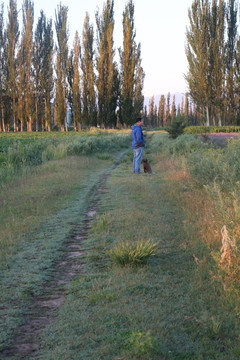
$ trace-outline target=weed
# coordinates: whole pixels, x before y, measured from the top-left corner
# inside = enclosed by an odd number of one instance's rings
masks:
[[[111,154],[107,153],[100,153],[96,155],[97,158],[101,160],[111,160],[112,158]]]
[[[131,331],[127,340],[126,349],[127,347],[129,354],[139,357],[143,357],[141,356],[146,355],[150,356],[153,353],[156,348],[156,340],[155,338],[151,336],[150,331],[145,332],[143,331],[133,331],[132,333]]]
[[[136,266],[139,265],[146,264],[147,260],[152,256],[156,255],[156,249],[157,243],[152,243],[151,239],[146,241],[139,241],[134,245],[127,242],[125,243],[120,243],[116,245],[115,246],[110,252],[111,257],[115,263],[123,266],[128,265]]]
[[[93,230],[96,232],[100,231],[104,231],[106,229],[108,222],[106,215],[107,214],[103,214],[99,216],[97,216],[96,220],[93,224]]]

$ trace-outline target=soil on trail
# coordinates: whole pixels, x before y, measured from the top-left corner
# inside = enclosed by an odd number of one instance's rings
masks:
[[[93,221],[99,210],[101,196],[106,190],[105,186],[106,180],[110,175],[112,170],[118,166],[124,154],[120,158],[111,168],[107,170],[98,183],[93,186],[92,190],[95,194],[88,207],[83,224],[72,224],[72,228],[71,232],[66,240],[65,250],[61,260],[55,263],[53,271],[54,275],[50,282],[46,283],[41,295],[34,297],[30,306],[27,310],[26,323],[19,327],[16,332],[11,346],[0,353],[0,359],[30,359],[38,350],[40,345],[39,343],[40,335],[44,328],[56,319],[58,313],[58,309],[62,306],[65,300],[67,286],[75,277],[80,275],[84,267],[84,261],[80,259],[85,254],[82,250],[82,242],[87,237]]]

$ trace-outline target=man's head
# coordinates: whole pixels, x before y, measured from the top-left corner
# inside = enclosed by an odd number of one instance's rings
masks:
[[[138,117],[136,121],[136,124],[140,126],[143,125],[143,119],[140,117]]]

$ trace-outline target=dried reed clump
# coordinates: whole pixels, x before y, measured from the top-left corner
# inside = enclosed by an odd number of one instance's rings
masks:
[[[222,256],[221,254],[221,259],[219,263],[219,265],[227,264],[230,265],[232,264],[232,260],[234,256],[235,245],[230,238],[227,230],[226,225],[224,225],[221,230],[222,240],[222,246],[220,252],[221,250]]]

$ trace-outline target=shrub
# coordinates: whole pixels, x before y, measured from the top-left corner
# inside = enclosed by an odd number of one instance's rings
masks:
[[[135,244],[123,243],[118,244],[110,251],[110,255],[114,262],[117,264],[122,266],[129,265],[135,266],[145,264],[150,257],[155,255],[156,245],[158,244],[154,243],[153,243],[149,240],[147,241],[140,241]]]
[[[218,133],[222,132],[225,133],[240,132],[240,127],[238,126],[189,126],[184,129],[184,133],[189,134],[197,134],[214,133]]]
[[[182,135],[186,126],[185,122],[178,118],[174,118],[170,126],[168,126],[164,129],[169,133],[169,135],[172,139],[176,139],[178,136]]]
[[[149,331],[148,332],[140,331],[135,331],[130,333],[127,345],[127,347],[131,353],[131,354],[136,356],[139,357],[150,355],[155,352],[156,348],[156,339],[152,337]]]

